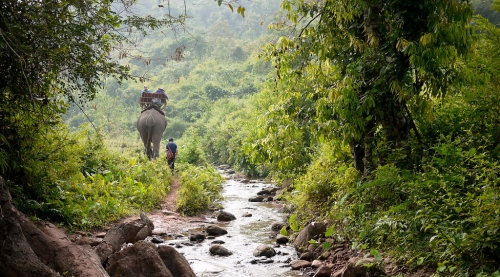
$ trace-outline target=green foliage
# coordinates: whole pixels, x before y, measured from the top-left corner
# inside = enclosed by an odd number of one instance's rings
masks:
[[[101,135],[86,128],[81,128],[79,132],[69,133],[65,125],[59,124],[48,128],[42,128],[45,132],[33,137],[22,146],[25,151],[23,167],[26,173],[24,177],[24,185],[20,185],[9,179],[7,183],[18,208],[29,215],[62,223],[71,228],[89,229],[95,227],[102,227],[106,224],[142,210],[146,211],[157,207],[170,188],[172,177],[166,161],[152,161],[142,160],[138,162],[136,158],[127,158],[122,148],[119,152],[112,152],[103,143]]]
[[[201,138],[196,132],[194,128],[190,128],[185,136],[182,140],[183,143],[178,145],[179,149],[178,160],[181,162],[192,164],[192,165],[203,164],[205,163],[204,153],[202,149],[202,143]]]
[[[358,180],[358,172],[346,162],[348,155],[346,152],[342,151],[335,152],[329,144],[323,144],[317,151],[317,156],[312,164],[307,167],[307,172],[296,179],[296,183],[292,195],[292,201],[301,215],[301,218],[306,221],[310,219],[308,215],[316,213],[325,214],[332,210],[332,206],[343,205],[338,203],[356,184]]]
[[[324,218],[335,223],[337,234],[345,238],[366,243],[409,261],[416,260],[412,265],[436,265],[439,271],[470,273],[480,269],[486,271],[496,268],[497,260],[500,254],[498,224],[500,217],[499,209],[500,181],[498,162],[491,160],[487,152],[471,147],[474,141],[468,136],[452,139],[443,137],[440,142],[429,150],[434,154],[424,157],[421,171],[402,170],[391,164],[380,167],[376,170],[374,179],[369,181],[358,180],[354,174],[349,179],[333,159],[328,163],[324,156],[320,156],[316,164],[309,166],[308,173],[299,179],[292,198],[297,208],[297,213],[292,217],[297,230],[302,221],[311,220],[311,214],[320,211],[315,218]],[[327,152],[324,147],[320,153]]]
[[[357,170],[368,176],[378,163],[383,165],[385,158],[393,149],[404,148],[408,153],[413,153],[408,142],[412,125],[412,113],[407,106],[408,101],[427,101],[415,96],[441,97],[449,93],[449,87],[461,72],[459,58],[466,55],[471,48],[473,40],[472,28],[467,24],[473,13],[471,6],[467,2],[446,0],[422,3],[410,2],[377,2],[369,1],[343,2],[315,2],[283,1],[282,7],[301,35],[294,37],[281,37],[276,43],[266,45],[265,55],[276,69],[276,93],[280,98],[269,112],[268,126],[263,127],[269,140],[262,140],[263,145],[284,142],[307,144],[308,140],[297,138],[305,132],[300,123],[308,123],[315,135],[332,137],[351,147],[352,159]],[[290,151],[288,145],[278,145],[285,155],[277,161],[293,165],[295,160],[291,154],[298,151],[298,147]],[[387,145],[378,158],[374,155],[374,151],[383,143]],[[408,157],[410,161],[400,165],[411,168],[412,157]]]
[[[189,164],[181,163],[178,167],[178,171],[180,172],[179,183],[179,188],[177,198],[177,203],[176,210],[182,214],[187,215],[194,215],[207,210],[211,206],[215,205],[218,201],[222,200],[221,191],[224,180],[217,171],[213,167],[208,165],[204,166],[194,166]]]
[[[134,37],[136,31],[144,35],[146,30],[183,23],[184,16],[176,18],[165,17],[160,19],[149,17],[140,17],[130,14],[130,8],[118,13],[121,4],[131,6],[132,2],[116,4],[111,1],[41,1],[5,1],[0,4],[0,15],[2,23],[0,41],[0,73],[3,77],[0,87],[0,171],[21,210],[65,222],[71,216],[61,211],[64,201],[60,200],[61,184],[73,178],[79,171],[96,172],[104,170],[107,165],[97,159],[92,159],[91,154],[101,152],[99,144],[81,142],[79,136],[70,134],[61,123],[60,115],[66,112],[70,103],[82,107],[86,102],[95,98],[98,91],[104,84],[103,78],[111,77],[120,82],[131,78],[129,67],[114,59],[114,55],[127,56],[122,50],[135,45]],[[104,119],[112,122],[111,112]],[[107,133],[105,126],[97,126]],[[127,35],[123,29],[132,30]],[[85,166],[82,159],[88,159]]]
[[[74,179],[60,185],[61,202],[62,206],[58,207],[67,215],[67,223],[75,227],[84,228],[101,227],[108,223],[118,220],[124,216],[131,215],[140,211],[148,211],[154,208],[158,208],[160,203],[169,191],[172,176],[166,162],[160,160],[137,163],[135,160],[114,160],[115,165],[104,172],[90,175],[86,178]]]

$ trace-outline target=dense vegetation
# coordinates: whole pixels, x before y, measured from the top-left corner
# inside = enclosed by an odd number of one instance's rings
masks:
[[[326,220],[335,231],[332,235],[336,240],[348,240],[356,247],[373,249],[396,258],[410,269],[430,268],[440,275],[481,276],[498,276],[500,251],[499,161],[500,157],[500,65],[499,1],[423,1],[286,1],[281,3],[282,17],[276,12],[281,1],[242,4],[246,9],[188,1],[186,33],[174,32],[155,24],[139,42],[141,50],[120,49],[120,60],[112,60],[137,79],[100,79],[95,75],[87,76],[91,81],[104,80],[101,90],[83,89],[83,94],[94,100],[85,105],[67,106],[58,100],[76,100],[78,96],[63,97],[53,75],[31,95],[24,90],[25,83],[22,68],[16,71],[8,66],[13,56],[4,37],[1,45],[2,76],[16,76],[2,83],[0,114],[3,123],[0,135],[0,169],[20,208],[30,214],[78,226],[99,226],[132,210],[153,208],[168,190],[172,177],[163,160],[145,161],[134,123],[139,112],[137,98],[144,83],[152,89],[163,85],[170,98],[167,113],[168,126],[163,138],[174,137],[180,148],[180,188],[179,211],[195,214],[219,199],[217,192],[221,181],[206,163],[228,163],[251,176],[268,176],[289,190],[282,197],[296,209],[292,224],[300,227],[312,220]],[[156,2],[142,1],[133,6],[137,13],[158,17],[163,11]],[[73,71],[113,75],[117,65]],[[62,46],[60,52],[41,55],[65,63]],[[173,14],[183,12],[183,7],[169,6]],[[66,86],[77,79],[60,80]],[[63,119],[56,116],[67,109]],[[107,44],[95,51],[106,51]],[[16,64],[24,66],[21,57]]]

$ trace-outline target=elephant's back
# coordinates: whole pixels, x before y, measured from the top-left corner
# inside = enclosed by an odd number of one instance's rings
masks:
[[[140,115],[137,122],[137,128],[140,130],[144,128],[146,128],[156,126],[156,128],[160,128],[165,129],[167,124],[165,116],[154,109],[150,109],[150,110],[143,111]]]

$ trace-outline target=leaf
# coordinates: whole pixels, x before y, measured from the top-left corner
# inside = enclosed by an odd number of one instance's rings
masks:
[[[316,245],[318,242],[316,240],[312,239],[307,242],[310,244]]]
[[[331,245],[331,243],[327,241],[327,243],[326,241],[323,245],[323,250],[325,250],[325,251],[329,249]]]
[[[286,226],[283,226],[280,231],[280,235],[281,234],[285,236],[288,236],[288,234]]]
[[[339,204],[340,205],[342,205],[349,195],[351,193],[347,193],[347,194],[343,196]]]
[[[371,250],[370,248],[370,254],[372,254],[375,258],[377,261],[381,261],[383,259],[381,255],[379,254],[378,250],[372,248]]]
[[[228,4],[228,5],[232,12],[234,12],[233,7],[231,4]]]
[[[325,236],[328,237],[332,236],[334,232],[334,225],[330,226],[332,227],[329,227],[325,233]]]
[[[218,6],[221,6],[222,2],[222,0],[218,0]]]
[[[417,265],[422,265],[424,261],[424,257],[419,257],[417,260]]]
[[[291,216],[289,220],[290,226],[291,229],[295,232],[297,232],[299,230],[298,225],[295,221],[296,215],[297,214],[295,214]]]

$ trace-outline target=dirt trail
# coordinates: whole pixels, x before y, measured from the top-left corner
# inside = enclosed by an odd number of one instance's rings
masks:
[[[190,216],[183,216],[175,212],[176,202],[179,185],[178,175],[174,175],[171,189],[160,205],[160,209],[151,211],[146,214],[150,220],[154,223],[155,229],[159,232],[161,228],[167,233],[180,233],[188,229],[198,227],[201,223],[206,221],[206,215]],[[120,223],[125,222],[137,221],[140,220],[139,215],[130,217],[121,220]]]

